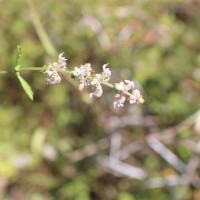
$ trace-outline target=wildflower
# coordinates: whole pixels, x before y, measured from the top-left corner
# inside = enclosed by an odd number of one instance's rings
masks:
[[[108,82],[110,80],[111,72],[111,71],[108,67],[107,69],[108,64],[104,64],[102,68],[103,68],[103,71],[100,77],[100,80],[106,82]]]
[[[47,78],[47,82],[50,84],[56,84],[61,82],[61,78],[59,74],[58,75],[58,70],[66,70],[67,66],[66,60],[67,60],[63,55],[63,53],[61,53],[60,55],[59,53],[59,58],[58,62],[53,62],[53,63],[48,65],[48,69],[45,72],[49,78]]]
[[[125,83],[127,83],[126,88],[128,90],[132,89],[136,86],[135,85],[134,81],[126,80],[125,79]]]
[[[92,98],[93,97],[98,98],[102,96],[103,92],[102,85],[101,87],[101,82],[108,82],[110,78],[111,74],[111,72],[109,68],[107,68],[107,66],[108,64],[103,65],[103,72],[100,74],[94,74],[94,73],[91,67],[91,64],[88,63],[84,65],[79,66],[81,67],[76,67],[72,75],[75,79],[79,80],[80,84],[79,85],[79,90],[83,91],[84,87],[90,87],[95,90],[94,92],[90,93],[90,97]]]
[[[63,55],[63,53],[60,53],[59,55],[58,68],[61,69],[65,70],[67,67],[67,65],[66,60],[67,60]]]
[[[119,91],[124,91],[125,90],[125,86],[124,82],[119,82],[121,83],[115,83],[115,88]]]
[[[114,101],[114,108],[117,107],[123,107],[124,105],[125,100],[126,102],[126,97],[123,95],[116,94],[115,97],[119,97],[121,98],[116,101]]]
[[[58,71],[48,71],[50,72],[46,72],[49,77],[49,78],[46,79],[49,84],[56,84],[61,82],[61,78],[57,72]]]
[[[75,67],[74,71],[71,71],[71,77],[79,81],[79,90],[82,90],[81,91],[86,87],[87,87],[94,91],[90,93],[90,97],[98,98],[102,96],[103,93],[102,84],[106,85],[112,88],[114,87],[117,91],[117,93],[114,97],[118,99],[114,101],[114,108],[117,107],[123,107],[126,100],[131,104],[136,103],[140,104],[144,102],[144,100],[139,90],[135,89],[134,90],[135,85],[134,81],[126,80],[114,84],[114,85],[108,82],[110,80],[111,74],[111,70],[108,68],[108,64],[104,64],[102,67],[102,73],[98,74],[95,74],[92,68],[90,63],[86,63],[85,65],[81,65],[80,67]],[[64,54],[62,52],[58,57],[58,62],[54,62],[48,65],[48,69],[44,72],[48,75],[47,82],[50,84],[56,84],[61,82],[61,78],[58,73],[59,71],[66,70],[67,68],[66,58],[62,55]]]
[[[73,72],[73,77],[75,77],[75,79],[78,79],[80,83],[79,88],[79,90],[83,91],[81,90],[85,89],[83,88],[89,86],[91,83],[91,76],[92,72],[93,72],[90,64],[88,63],[84,64],[86,65],[82,65],[79,67],[75,67],[75,70]]]
[[[133,90],[132,93],[133,94],[130,94],[129,98],[129,102],[130,104],[137,103],[137,102],[140,103],[139,100],[140,99],[142,98],[142,95],[141,95],[139,90],[135,89],[137,90]]]
[[[91,93],[90,92],[90,97],[93,97],[98,98],[102,96],[103,92],[102,86],[101,85],[98,79],[96,78],[94,78],[91,83],[91,85],[95,88],[95,92]]]
[[[126,100],[128,100],[130,104],[136,103],[140,104],[144,102],[144,100],[139,90],[135,89],[134,90],[135,85],[133,81],[127,80],[123,81],[125,82],[121,81],[120,83],[115,83],[115,88],[118,92],[115,96],[116,98],[120,98],[118,100],[114,101],[114,108],[117,107],[123,107]]]

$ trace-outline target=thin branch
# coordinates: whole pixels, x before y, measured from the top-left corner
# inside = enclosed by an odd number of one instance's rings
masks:
[[[101,139],[95,143],[91,143],[91,144],[85,146],[84,148],[76,150],[72,152],[68,155],[67,156],[67,157],[70,161],[75,162],[85,159],[85,158],[93,156],[99,152],[99,150],[103,150],[108,148],[109,146],[109,142],[107,138],[102,138],[104,139]]]
[[[148,137],[147,142],[150,147],[158,154],[170,164],[181,173],[185,171],[186,167],[186,166],[175,154],[164,145],[158,140],[157,139],[152,137]]]
[[[129,178],[133,178],[138,180],[142,180],[146,179],[147,175],[146,171],[141,168],[125,163],[118,160],[112,157],[109,157],[109,158],[103,161],[99,160],[99,164],[107,168],[112,171],[112,172],[116,174],[116,172],[118,176],[125,176]]]
[[[29,8],[31,12],[32,20],[36,31],[46,51],[49,55],[53,56],[57,54],[57,52],[54,46],[51,42],[42,24],[40,20],[37,12],[35,8],[34,4],[32,0],[26,0],[28,4]]]

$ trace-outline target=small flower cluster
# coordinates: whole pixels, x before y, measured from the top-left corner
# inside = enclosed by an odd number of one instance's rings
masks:
[[[69,71],[74,79],[79,81],[79,90],[82,90],[81,91],[86,87],[90,87],[93,91],[94,92],[90,93],[90,97],[98,98],[102,96],[103,93],[102,84],[106,85],[117,90],[117,95],[116,93],[115,97],[118,98],[114,103],[114,108],[117,107],[123,107],[126,100],[128,100],[130,104],[136,103],[141,104],[145,101],[144,100],[139,90],[135,89],[135,85],[133,81],[128,80],[122,81],[119,83],[112,84],[110,83],[109,82],[111,75],[111,71],[108,67],[108,64],[104,64],[102,68],[103,68],[103,70],[101,74],[95,74],[91,66],[91,64],[87,63],[84,65],[79,66],[81,67],[75,67],[73,71]],[[55,62],[51,64],[49,64],[48,69],[44,72],[48,75],[47,82],[50,84],[54,84],[59,83],[61,82],[61,78],[58,73],[58,71],[62,70],[66,70],[67,66],[66,60],[68,60],[63,56],[62,52],[60,55],[59,53],[59,59],[57,63]]]
[[[141,94],[140,95],[140,91],[136,89],[134,89],[135,85],[133,81],[127,80],[123,81],[125,82],[115,83],[115,88],[118,92],[115,96],[116,98],[120,98],[118,100],[114,101],[114,107],[123,107],[126,100],[128,100],[130,104],[136,103],[140,104],[144,102],[144,101]]]
[[[94,74],[94,72],[91,67],[91,65],[87,63],[88,64],[82,65],[79,67],[75,67],[75,69],[73,72],[73,77],[78,80],[80,81],[79,90],[81,90],[82,91],[84,87],[92,87],[95,91],[91,93],[90,92],[90,97],[93,97],[98,98],[102,96],[103,92],[102,85],[101,87],[101,82],[107,82],[110,80],[111,72],[109,68],[107,68],[108,64],[103,65],[103,72],[100,74]]]
[[[47,82],[50,84],[56,84],[61,82],[61,78],[59,74],[58,75],[58,70],[66,70],[67,66],[66,60],[67,60],[63,55],[63,53],[61,53],[60,55],[59,53],[59,58],[58,62],[54,62],[54,63],[48,65],[48,69],[44,72],[48,75],[49,78],[47,78]]]

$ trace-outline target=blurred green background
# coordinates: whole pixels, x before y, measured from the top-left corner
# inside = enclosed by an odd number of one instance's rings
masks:
[[[29,100],[14,75],[1,76],[0,89],[0,199],[7,200],[15,199],[26,200],[54,199],[97,200],[152,200],[156,198],[161,200],[178,199],[200,199],[200,190],[188,185],[167,188],[147,189],[142,182],[125,178],[116,177],[95,164],[95,159],[89,158],[76,162],[69,160],[69,155],[74,151],[107,136],[103,124],[108,116],[120,116],[132,113],[143,117],[152,116],[159,130],[176,125],[199,109],[200,73],[200,11],[200,2],[196,0],[123,0],[103,0],[99,1],[89,0],[53,0],[39,1],[11,0],[13,1],[0,0],[0,63],[1,71],[13,66],[17,44],[22,46],[22,59],[21,66],[26,67],[40,67],[46,64],[57,60],[58,53],[63,52],[68,61],[69,69],[89,62],[94,65],[96,71],[100,73],[102,64],[108,63],[112,71],[112,82],[118,82],[125,79],[135,79],[142,90],[145,100],[145,104],[139,107],[126,105],[124,109],[113,109],[113,94],[110,90],[105,88],[105,94],[98,100],[91,100],[87,92],[80,93],[75,82],[69,78],[63,80],[61,84],[52,86],[47,85],[44,74],[35,72],[24,72],[23,76],[30,84],[34,92],[34,102]],[[128,127],[125,132],[136,138],[142,138],[150,132],[149,128],[143,127],[142,122],[138,128]],[[149,160],[155,162],[155,169],[151,173],[162,173],[165,164],[156,157]],[[187,160],[188,151],[182,151],[181,147],[176,150],[182,153],[182,158]],[[143,167],[148,167],[148,159],[140,158]],[[194,131],[188,130],[187,135],[192,135]]]

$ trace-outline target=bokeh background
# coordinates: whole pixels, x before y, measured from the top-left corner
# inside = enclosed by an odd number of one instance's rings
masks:
[[[142,106],[128,105],[121,109],[113,109],[114,94],[109,88],[105,88],[103,97],[97,100],[90,99],[87,91],[79,92],[77,83],[69,77],[63,77],[62,83],[57,85],[47,85],[44,74],[36,72],[23,72],[23,76],[30,84],[34,92],[34,102],[29,100],[14,75],[1,76],[0,87],[0,200],[62,200],[66,199],[79,200],[170,200],[196,200],[200,199],[199,168],[199,161],[198,154],[200,150],[199,138],[200,130],[200,118],[198,114],[200,85],[200,0],[104,0],[99,1],[89,0],[48,0],[44,1],[36,0],[0,0],[0,70],[5,70],[14,66],[17,45],[22,45],[22,67],[40,67],[56,60],[59,53],[63,52],[68,59],[68,67],[71,69],[87,62],[92,63],[96,72],[100,72],[103,64],[108,63],[112,71],[112,82],[118,82],[125,79],[133,79],[141,90],[146,101]],[[121,148],[126,155],[119,156]]]

